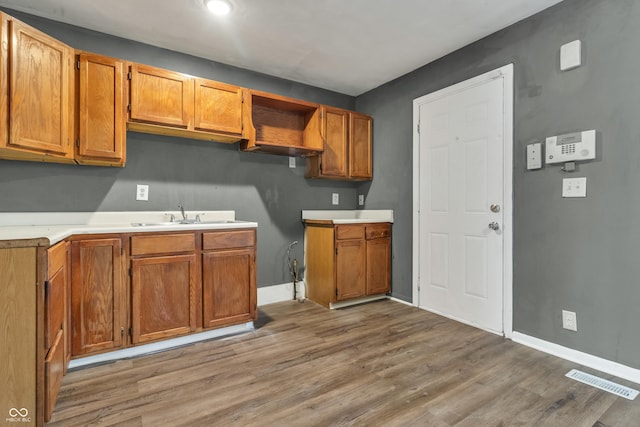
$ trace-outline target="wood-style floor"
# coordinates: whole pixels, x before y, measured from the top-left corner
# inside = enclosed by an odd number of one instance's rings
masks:
[[[50,426],[94,425],[145,426],[333,426],[340,425],[395,426],[640,426],[640,402],[623,399],[564,377],[571,368],[578,368],[632,387],[638,386],[516,344],[500,337],[397,302],[387,300],[338,310],[329,311],[311,302],[287,302],[261,307],[255,331],[221,340],[209,341],[165,352],[71,372],[65,377]]]

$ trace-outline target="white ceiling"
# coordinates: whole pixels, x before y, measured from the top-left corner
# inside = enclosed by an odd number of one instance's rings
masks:
[[[236,66],[351,95],[358,95],[378,86],[561,1],[557,0],[230,0],[233,8],[231,15],[221,17],[210,14],[204,5],[204,0],[0,0],[2,6],[67,23]]]

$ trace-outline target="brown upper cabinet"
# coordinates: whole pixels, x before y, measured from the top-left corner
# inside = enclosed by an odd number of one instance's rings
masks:
[[[219,142],[232,143],[239,141],[242,137],[244,116],[243,109],[243,88],[203,79],[199,79],[185,74],[139,64],[131,64],[128,76],[130,83],[130,90],[128,128],[135,131],[210,140]]]
[[[195,118],[194,127],[196,130],[208,132],[225,132],[231,135],[242,135],[243,129],[243,103],[244,93],[243,89],[239,87],[201,78],[195,79]]]
[[[74,163],[74,152],[71,140],[73,125],[73,74],[71,70],[74,50],[65,44],[3,13],[1,26],[2,50],[2,106],[0,110],[2,121],[8,125],[1,135],[0,146],[0,157],[8,159],[45,161],[67,163]]]
[[[78,54],[76,64],[77,103],[76,109],[77,115],[76,161],[81,164],[116,166],[124,166],[126,158],[126,147],[125,68],[124,61],[104,56],[84,52]]]
[[[305,177],[310,178],[339,179],[346,180],[372,180],[372,120],[370,116],[333,107],[323,106],[322,123],[323,135],[325,139],[324,150],[321,154],[307,158],[307,167]]]
[[[324,144],[320,129],[321,121],[321,105],[258,91],[250,91],[251,122],[246,135],[247,139],[241,143],[241,148],[245,151],[255,151],[267,153],[294,156],[307,156],[319,153],[324,149]]]
[[[175,72],[140,64],[131,64],[129,76],[130,82],[130,110],[129,121],[179,128],[187,129],[192,122],[193,110],[193,80],[191,76]]]

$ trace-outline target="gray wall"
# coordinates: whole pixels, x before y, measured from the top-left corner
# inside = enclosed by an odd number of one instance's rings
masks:
[[[409,301],[411,296],[412,192],[412,99],[510,63],[515,66],[514,169],[514,329],[529,335],[640,369],[640,341],[637,334],[637,316],[640,305],[640,263],[635,258],[639,252],[640,224],[637,219],[640,208],[640,191],[636,188],[640,170],[640,57],[636,54],[640,31],[640,2],[633,0],[567,0],[552,8],[488,37],[357,98],[357,110],[374,115],[374,148],[376,179],[370,184],[367,208],[391,207],[395,210],[394,241],[394,294]],[[558,166],[548,166],[538,171],[525,171],[525,145],[535,140],[542,140],[547,136],[587,129],[597,129],[599,154],[596,160],[580,164],[576,173],[564,174]],[[583,42],[583,67],[567,72],[559,72],[559,50],[561,45],[577,39]],[[587,199],[561,199],[561,178],[587,176]],[[561,309],[577,312],[578,333],[561,329]]]
[[[340,193],[340,209],[356,209],[358,183],[309,180],[304,179],[304,159],[298,159],[296,169],[288,168],[288,157],[263,154],[239,152],[238,146],[129,132],[127,136],[127,163],[125,169],[0,160],[0,212],[70,211],[112,211],[175,210],[180,202],[189,210],[235,210],[238,219],[258,221],[258,287],[290,282],[291,278],[286,267],[285,256],[287,245],[294,240],[299,241],[292,254],[302,261],[304,230],[300,219],[302,209],[332,209],[330,193]],[[157,48],[12,11],[5,10],[11,15],[77,48],[239,85],[339,107],[352,109],[355,105],[355,98]],[[135,184],[150,184],[149,202],[135,202]]]

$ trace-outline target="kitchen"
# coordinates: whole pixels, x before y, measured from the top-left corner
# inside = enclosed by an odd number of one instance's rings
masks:
[[[358,195],[365,195],[365,208],[394,210],[392,284],[392,297],[412,302],[412,200],[411,178],[412,99],[511,62],[515,65],[514,172],[514,330],[638,370],[640,343],[635,339],[633,317],[640,295],[632,284],[640,272],[634,259],[637,226],[632,219],[639,206],[632,186],[638,155],[637,97],[633,91],[638,59],[628,54],[638,36],[634,25],[639,15],[637,2],[572,1],[568,0],[378,88],[355,97],[287,81],[16,12],[6,12],[77,48],[295,98],[366,113],[373,117],[373,181],[361,182],[305,180],[303,160],[290,169],[287,157],[240,152],[236,146],[133,132],[127,133],[127,162],[125,168],[101,168],[3,160],[0,169],[0,209],[4,212],[52,212],[168,211],[182,204],[189,210],[233,210],[239,219],[258,222],[257,253],[258,289],[291,282],[284,259],[288,243],[304,240],[300,210],[331,209],[332,193],[339,193],[340,209],[358,209]],[[533,174],[524,170],[525,145],[537,139],[573,130],[595,128],[603,135],[601,160],[580,166],[590,185],[588,198],[575,204],[559,198],[560,172],[551,168]],[[585,46],[585,65],[567,74],[557,70],[557,52],[562,44],[580,38]],[[580,333],[569,335],[558,327],[561,309],[569,303],[580,317]],[[560,262],[546,254],[554,246],[564,247],[578,264],[575,270],[565,270]],[[134,201],[136,184],[149,184],[149,202]],[[293,247],[294,258],[304,259],[302,244]]]

